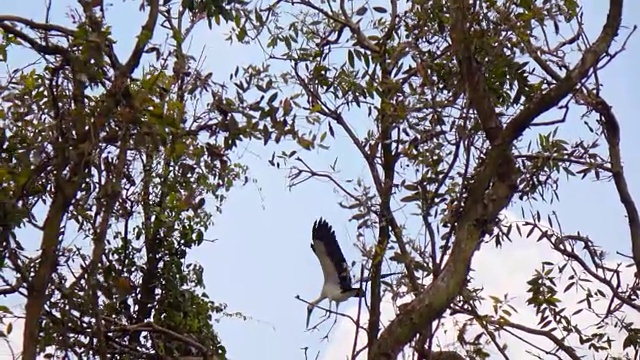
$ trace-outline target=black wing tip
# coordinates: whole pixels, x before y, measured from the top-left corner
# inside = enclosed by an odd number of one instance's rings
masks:
[[[320,228],[325,227],[331,229],[331,225],[322,217],[321,217],[315,221],[313,227],[316,228]]]
[[[321,216],[319,219],[314,222],[312,232],[313,237],[316,238],[316,236],[321,234],[325,234],[325,235],[334,233],[332,226],[324,219]]]

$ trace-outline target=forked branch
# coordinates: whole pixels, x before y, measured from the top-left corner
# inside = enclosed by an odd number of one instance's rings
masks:
[[[515,166],[511,145],[530,125],[538,116],[554,107],[573,90],[597,63],[602,55],[608,50],[620,27],[623,0],[609,0],[610,7],[606,22],[598,39],[587,49],[579,62],[562,80],[530,103],[506,125],[499,138],[495,138],[501,126],[495,123],[490,109],[486,109],[489,99],[483,98],[481,93],[475,94],[477,98],[474,103],[487,137],[492,144],[483,163],[479,165],[468,188],[468,194],[457,222],[456,232],[450,255],[443,268],[442,274],[413,300],[407,304],[381,334],[379,338],[369,350],[369,359],[396,359],[402,350],[424,326],[430,323],[444,312],[463,288],[470,268],[470,262],[484,235],[491,231],[499,214],[510,202],[517,188],[518,171]],[[460,55],[469,45],[465,45],[466,37],[460,32],[467,31],[466,14],[454,13],[467,11],[466,0],[451,1],[451,8],[454,25],[452,29],[453,42],[458,41],[456,54]],[[474,84],[469,81],[483,79],[473,72],[478,70],[469,54],[467,60],[466,81],[468,90]],[[482,114],[478,108],[478,104],[485,106],[486,113]]]

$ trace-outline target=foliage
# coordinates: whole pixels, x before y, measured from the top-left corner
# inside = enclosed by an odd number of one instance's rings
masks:
[[[244,140],[280,144],[269,163],[290,172],[291,187],[313,178],[327,180],[345,196],[342,204],[357,224],[359,242],[371,280],[368,302],[367,346],[353,349],[352,359],[366,351],[369,359],[395,359],[403,353],[415,358],[482,359],[493,353],[509,356],[503,333],[544,338],[551,346],[532,348],[537,355],[576,359],[583,354],[608,354],[626,348],[626,356],[639,347],[638,328],[623,315],[638,310],[636,283],[622,279],[621,265],[611,266],[596,242],[585,235],[564,233],[559,219],[536,208],[557,201],[562,178],[603,181],[612,179],[628,217],[633,263],[640,271],[640,220],[625,178],[619,146],[621,129],[611,107],[601,95],[598,72],[622,51],[611,46],[622,28],[622,0],[610,0],[605,25],[596,39],[588,39],[576,0],[523,1],[476,1],[458,0],[365,2],[285,0],[250,7],[241,1],[186,0],[178,2],[140,1],[146,20],[127,59],[118,58],[101,1],[79,1],[80,7],[72,11],[73,28],[0,15],[0,60],[11,61],[17,48],[27,48],[39,58],[38,63],[10,71],[1,86],[0,199],[2,294],[18,293],[26,297],[24,359],[52,350],[81,357],[224,356],[225,350],[210,323],[226,309],[203,293],[202,266],[185,263],[188,251],[201,245],[230,188],[245,178],[245,167],[230,160],[229,154]],[[527,306],[536,312],[538,324],[521,324],[514,320],[518,308],[501,294],[489,294],[473,286],[470,276],[472,258],[479,249],[519,240],[522,236],[548,242],[560,261],[544,261],[528,283]],[[227,84],[217,84],[183,48],[195,26],[206,18],[209,26],[232,20],[229,41],[261,46],[267,53],[267,62],[236,69]],[[362,178],[340,178],[341,154],[326,172],[309,164],[309,150],[329,151],[344,138],[352,145],[370,176]],[[597,318],[592,327],[580,328],[561,300],[568,290],[580,291],[580,311],[593,312]],[[433,342],[446,316],[460,318],[455,349],[436,349]],[[382,297],[387,295],[397,301],[408,299],[385,327],[380,321]],[[580,116],[592,139],[559,135],[570,117]],[[526,224],[509,222],[500,214],[519,205],[533,214]],[[33,255],[20,229],[36,229],[41,239],[39,255]],[[381,272],[386,264],[404,271],[398,282],[381,281]],[[611,302],[604,313],[596,312],[591,304],[607,299]],[[563,114],[558,120],[545,120],[553,109]],[[166,28],[166,42],[154,40]],[[621,345],[611,334],[626,334]],[[152,57],[151,65],[141,66],[142,60]],[[494,312],[481,312],[489,303]],[[85,244],[73,242],[73,233]]]
[[[0,289],[2,295],[17,293],[26,298],[25,331],[22,359],[35,359],[37,354],[52,352],[64,356],[134,359],[197,355],[224,359],[225,349],[213,328],[215,317],[224,316],[226,305],[213,302],[204,291],[202,266],[185,261],[189,251],[210,240],[205,236],[231,188],[245,180],[245,167],[230,160],[229,154],[242,139],[259,136],[258,129],[235,120],[234,113],[246,111],[246,101],[227,97],[224,86],[213,81],[211,73],[204,73],[198,60],[183,49],[194,27],[204,18],[240,18],[241,3],[222,9],[222,3],[198,2],[196,10],[206,12],[204,17],[186,7],[155,1],[142,1],[141,12],[147,18],[127,59],[119,58],[102,3],[80,1],[77,8],[69,10],[72,28],[8,15],[0,16],[2,61],[12,64],[24,61],[19,52],[26,48],[37,61],[19,68],[10,68],[0,86],[0,223],[2,227],[0,268],[5,287]]]
[[[610,0],[606,23],[596,40],[586,37],[579,3],[573,0],[531,1],[410,1],[367,2],[282,0],[255,8],[251,21],[236,26],[233,39],[246,43],[259,41],[270,56],[265,64],[244,70],[246,79],[261,79],[269,106],[257,110],[270,115],[272,126],[297,143],[272,156],[270,164],[290,170],[292,187],[312,178],[328,180],[346,197],[342,204],[358,224],[358,240],[371,275],[366,351],[369,359],[395,359],[403,350],[428,359],[442,317],[449,309],[483,330],[478,334],[468,334],[466,325],[459,329],[458,345],[468,358],[486,358],[490,350],[507,356],[499,335],[510,330],[549,339],[552,347],[532,350],[541,354],[577,359],[580,352],[609,353],[615,347],[609,335],[623,330],[629,337],[615,348],[637,348],[637,330],[620,316],[625,311],[636,311],[634,284],[611,282],[622,270],[608,267],[596,243],[583,236],[562,233],[558,218],[545,220],[534,208],[543,203],[554,204],[562,176],[601,181],[612,176],[628,217],[634,263],[640,270],[640,220],[629,194],[621,163],[618,121],[601,93],[598,72],[622,51],[610,48],[621,28],[622,0]],[[510,322],[509,310],[494,314],[479,314],[477,306],[492,299],[468,283],[472,256],[481,247],[513,240],[516,230],[526,236],[539,235],[565,260],[558,264],[544,264],[531,280],[528,305],[535,309],[540,321],[534,328]],[[580,287],[588,310],[593,296],[614,299],[594,330],[580,330],[561,304],[556,278],[573,270],[573,280],[586,277],[592,284]],[[327,150],[346,137],[369,172],[368,178],[339,178],[341,154],[327,171],[309,165],[305,150]],[[408,297],[413,300],[399,308],[395,318],[383,329],[380,320],[381,298],[387,292],[395,299]],[[518,205],[534,209],[532,222],[524,226],[506,223],[500,215],[504,209]],[[582,111],[584,124],[594,139],[560,137],[557,132]],[[404,270],[404,275],[397,285],[379,281],[384,262]],[[543,120],[543,116],[554,108],[564,114],[559,120]],[[583,246],[593,262],[586,262],[577,246]],[[366,240],[365,232],[374,229],[376,239]],[[497,293],[496,306],[506,307]],[[354,347],[353,358],[365,350]],[[279,133],[273,139],[278,144],[283,137]],[[604,142],[605,152],[597,147]],[[577,60],[566,54],[578,54]]]

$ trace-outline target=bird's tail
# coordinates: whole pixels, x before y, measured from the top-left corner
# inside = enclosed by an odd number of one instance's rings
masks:
[[[364,289],[360,288],[356,288],[354,293],[353,297],[361,298],[366,296]]]

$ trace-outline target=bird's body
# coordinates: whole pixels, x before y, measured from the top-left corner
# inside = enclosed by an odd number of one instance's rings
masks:
[[[337,302],[342,302],[346,300],[351,297],[354,297],[358,295],[361,289],[357,288],[356,289],[344,290],[338,286],[334,284],[324,284],[321,294],[330,300]]]
[[[321,218],[314,223],[312,230],[312,239],[311,248],[319,260],[324,276],[324,283],[319,297],[315,300],[309,303],[307,310],[307,328],[309,323],[311,313],[314,307],[325,299],[336,302],[336,312],[340,303],[352,297],[363,297],[365,294],[363,289],[352,287],[352,281],[348,264],[347,263],[337,241],[335,233],[331,227],[324,219]]]

